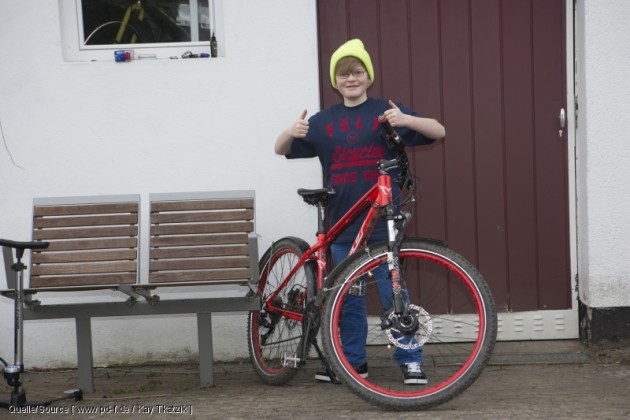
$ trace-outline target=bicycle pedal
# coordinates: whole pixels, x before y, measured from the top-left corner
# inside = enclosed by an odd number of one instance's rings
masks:
[[[283,354],[281,361],[282,366],[285,367],[293,368],[297,368],[301,360],[297,355],[289,356],[285,354]]]
[[[349,292],[350,295],[355,296],[361,297],[365,296],[367,287],[367,283],[365,279],[359,279],[351,285]]]

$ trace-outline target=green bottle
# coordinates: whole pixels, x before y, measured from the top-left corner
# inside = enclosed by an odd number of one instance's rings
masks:
[[[212,32],[211,40],[210,45],[211,53],[211,57],[218,57],[217,42],[214,32]]]

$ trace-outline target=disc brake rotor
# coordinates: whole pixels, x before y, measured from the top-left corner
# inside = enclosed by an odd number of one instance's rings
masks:
[[[398,323],[397,316],[393,311],[388,317],[390,327],[385,329],[388,338],[391,344],[399,348],[406,350],[413,350],[422,347],[427,342],[431,335],[433,330],[432,320],[428,312],[422,308],[411,303],[408,307],[411,316],[415,317],[419,323],[419,327],[414,334],[405,333],[395,327]]]

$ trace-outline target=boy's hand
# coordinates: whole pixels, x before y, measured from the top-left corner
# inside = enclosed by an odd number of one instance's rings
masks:
[[[434,139],[435,140],[444,138],[446,134],[444,126],[434,119],[430,118],[421,117],[403,113],[395,103],[391,100],[389,100],[390,109],[386,110],[384,113],[392,127],[404,127],[410,129],[419,133],[430,139]]]
[[[309,128],[309,122],[305,118],[307,114],[307,110],[304,110],[297,121],[288,129],[288,133],[291,137],[296,138],[303,138],[307,135]]]
[[[393,127],[401,127],[406,125],[404,123],[406,115],[400,109],[392,100],[389,100],[389,104],[391,108],[385,111],[384,114],[389,122]]]

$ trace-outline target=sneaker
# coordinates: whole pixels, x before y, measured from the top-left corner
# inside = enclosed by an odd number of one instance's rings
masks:
[[[404,376],[404,384],[407,385],[428,384],[428,380],[426,375],[423,371],[421,364],[416,362],[413,362],[400,366]]]
[[[329,382],[340,383],[340,379],[335,376],[335,381],[332,381],[330,376],[324,367],[322,369],[316,372],[315,377],[316,380],[322,382]],[[358,368],[356,370],[362,378],[368,378],[368,367],[366,362]]]

